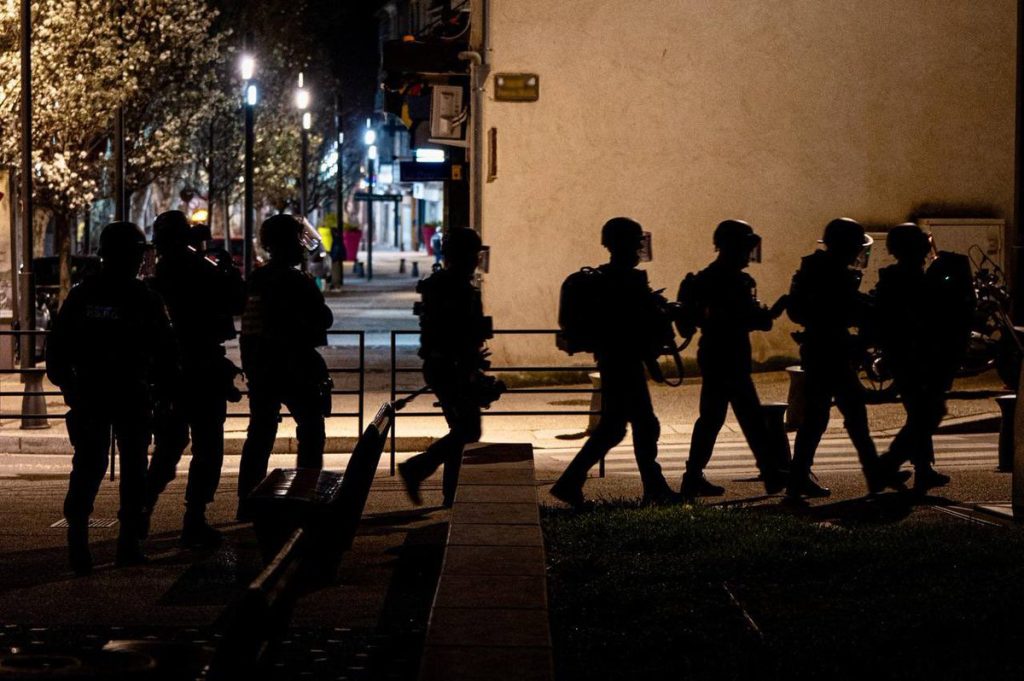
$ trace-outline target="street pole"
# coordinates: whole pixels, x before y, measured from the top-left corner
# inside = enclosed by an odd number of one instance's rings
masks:
[[[307,182],[308,152],[308,131],[303,123],[301,130],[301,157],[300,180],[300,201],[299,199],[300,214],[302,218],[306,218]]]
[[[344,204],[343,200],[344,192],[343,165],[344,121],[342,113],[342,100],[340,90],[336,97],[336,129],[337,151],[336,182],[336,197],[337,231],[333,238],[342,239],[344,234]],[[339,275],[339,282],[332,281],[332,286],[339,287],[343,285],[344,279],[344,259],[334,269]]]
[[[33,219],[34,215],[32,169],[32,102],[31,79],[31,48],[32,36],[30,0],[21,0],[21,29],[20,33],[21,63],[21,196],[22,262],[19,277],[19,287],[22,297],[19,307],[21,331],[26,332],[21,337],[19,358],[25,393],[42,393],[42,380],[35,368],[35,318],[36,300],[32,262],[34,251],[33,239],[34,233]],[[47,428],[45,398],[37,394],[31,395],[22,395],[22,429]]]
[[[254,218],[254,191],[253,186],[254,164],[254,104],[249,97],[247,87],[246,92],[246,100],[244,105],[245,113],[244,205],[243,248],[243,271],[247,280],[252,272],[253,260]],[[227,237],[224,242],[228,243]]]
[[[374,216],[374,202],[373,198],[375,181],[375,163],[374,159],[368,159],[369,189],[369,200],[367,201],[368,221],[367,248],[367,260],[366,277],[368,281],[373,279],[373,247],[375,231]]]

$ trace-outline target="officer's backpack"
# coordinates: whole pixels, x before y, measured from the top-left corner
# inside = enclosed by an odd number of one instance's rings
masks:
[[[926,280],[933,297],[932,326],[936,342],[943,346],[946,352],[955,355],[964,352],[969,341],[977,303],[973,276],[969,259],[963,254],[944,251],[940,251],[937,257],[928,268],[926,272]]]
[[[605,276],[599,269],[586,267],[569,275],[562,284],[560,293],[558,321],[560,330],[556,338],[557,347],[570,355],[581,352],[596,352],[602,333],[602,321],[605,316],[602,305],[605,300],[604,289],[606,285]]]

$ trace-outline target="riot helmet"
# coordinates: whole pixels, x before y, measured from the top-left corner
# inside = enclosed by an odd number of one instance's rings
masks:
[[[112,222],[103,228],[100,237],[100,247],[99,251],[104,271],[132,278],[137,276],[142,263],[146,244],[145,235],[139,226],[132,222]]]
[[[470,228],[461,227],[449,229],[444,235],[442,242],[442,254],[447,268],[466,274],[471,274],[476,269],[483,248],[481,239],[478,233]]]
[[[617,217],[611,219],[604,224],[601,231],[601,243],[611,254],[614,259],[624,259],[631,266],[635,266],[641,259],[641,251],[644,247],[644,231],[639,223],[629,218],[623,217]]]
[[[909,222],[894,226],[886,236],[886,247],[888,251],[897,261],[923,264],[926,260],[933,247],[932,237],[925,232],[915,223]]]
[[[828,251],[834,253],[850,266],[860,269],[866,268],[870,257],[870,252],[873,240],[865,231],[861,224],[850,218],[842,217],[830,221],[826,226],[820,243],[823,243]]]
[[[191,226],[186,216],[182,211],[172,210],[160,214],[153,223],[153,243],[160,255],[171,252],[184,250],[189,244]]]
[[[761,237],[755,233],[751,225],[745,221],[730,219],[719,223],[713,234],[713,243],[717,251],[731,257],[733,255],[745,265],[750,262],[761,262]]]
[[[272,259],[279,259],[291,265],[296,265],[302,262],[306,249],[302,246],[303,226],[294,216],[287,214],[277,214],[265,220],[260,226],[259,235],[260,244],[270,254]]]

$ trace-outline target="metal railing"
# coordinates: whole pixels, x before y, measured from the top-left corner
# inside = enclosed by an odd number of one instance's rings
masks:
[[[398,366],[397,343],[398,336],[419,334],[420,330],[392,330],[391,334],[390,351],[391,358],[390,367],[391,402],[418,393],[430,395],[434,392],[422,384],[419,388],[399,388],[399,376],[407,374],[422,374],[422,364],[416,367]],[[587,416],[600,415],[600,410],[588,409],[586,410],[496,410],[484,409],[481,416]],[[596,366],[493,366],[488,369],[488,373],[540,372],[570,373],[592,372],[597,370]],[[540,387],[536,388],[511,388],[505,391],[504,395],[517,394],[585,394],[592,395],[599,392],[596,388],[561,388]],[[519,330],[495,330],[493,335],[555,336],[559,330],[543,329],[523,329]],[[395,476],[396,468],[398,413],[396,415],[391,434],[389,471]],[[440,411],[401,411],[402,417],[444,417]],[[603,457],[599,465],[599,475],[604,478],[605,464]]]
[[[332,396],[353,396],[357,398],[357,407],[355,411],[332,412],[329,418],[353,418],[357,420],[358,429],[355,436],[360,437],[364,429],[365,415],[365,330],[330,330],[326,332],[330,336],[355,336],[358,340],[358,363],[354,366],[328,367],[328,372],[332,375],[357,375],[357,388],[334,387],[331,391]],[[58,397],[63,394],[58,390],[7,390],[0,386],[0,403],[4,398],[19,397]],[[0,419],[66,419],[66,412],[51,414],[45,412],[39,413],[6,412],[0,407]],[[15,367],[10,369],[0,367],[0,376],[8,375],[37,376],[40,381],[45,374],[45,367],[22,368]],[[22,336],[48,336],[49,330],[0,330],[0,337],[15,337],[15,343],[20,345]],[[249,418],[248,410],[241,412],[228,412],[227,418]],[[241,395],[248,396],[248,390],[241,390]],[[283,412],[282,416],[290,416],[289,412]]]

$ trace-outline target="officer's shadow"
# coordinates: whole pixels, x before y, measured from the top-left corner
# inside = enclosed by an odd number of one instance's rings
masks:
[[[908,489],[877,494],[820,504],[810,504],[806,502],[785,502],[774,507],[776,512],[787,513],[817,522],[834,522],[846,525],[885,525],[898,523],[909,517],[917,507],[948,506],[958,503],[945,497]]]

